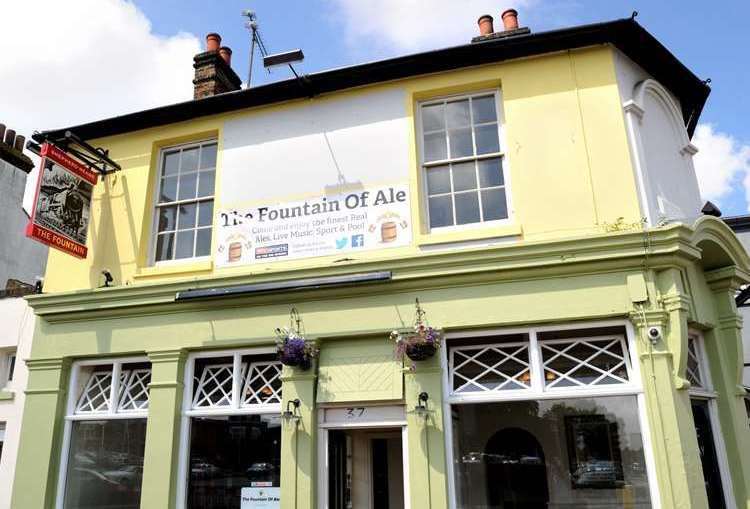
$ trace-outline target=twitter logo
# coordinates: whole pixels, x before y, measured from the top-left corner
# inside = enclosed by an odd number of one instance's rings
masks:
[[[342,249],[346,247],[348,242],[348,238],[347,237],[343,237],[341,238],[336,240],[336,248],[338,249]]]

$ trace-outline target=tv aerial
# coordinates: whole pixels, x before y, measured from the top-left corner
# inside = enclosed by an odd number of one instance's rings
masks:
[[[298,81],[300,77],[292,64],[304,61],[304,55],[301,49],[273,54],[269,54],[260,32],[256,12],[248,9],[242,11],[241,15],[246,19],[245,26],[251,33],[251,41],[248,76],[246,88],[250,88],[251,84],[255,53],[257,49],[263,58],[263,65],[269,74],[272,67],[288,66]]]

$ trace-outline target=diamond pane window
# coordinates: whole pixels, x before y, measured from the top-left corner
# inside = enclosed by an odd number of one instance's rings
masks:
[[[540,342],[544,372],[545,387],[549,389],[553,388],[560,389],[565,388],[625,384],[629,382],[629,364],[624,338],[620,337],[607,338],[584,338],[568,340],[553,340]]]
[[[105,413],[109,411],[112,385],[112,372],[111,367],[106,371],[93,371],[88,376],[75,408],[75,413]]]
[[[220,357],[222,358],[200,359],[196,360],[195,368],[193,408],[213,408],[230,407],[232,403],[233,377],[233,359],[229,357]]]
[[[531,377],[529,357],[529,346],[527,342],[503,344],[459,347],[451,349],[451,375],[452,393],[457,394],[530,389],[531,385]]]
[[[281,363],[273,361],[267,361],[265,362],[253,362],[247,363],[248,367],[244,372],[242,396],[242,406],[276,404],[281,404]]]
[[[121,372],[124,376],[120,388],[120,398],[118,411],[128,411],[147,410],[149,403],[149,391],[148,387],[151,380],[151,370],[147,368],[140,368]]]
[[[705,384],[701,366],[701,356],[697,338],[692,335],[688,337],[688,351],[686,375],[687,380],[691,383],[692,388],[701,389],[707,388]]]

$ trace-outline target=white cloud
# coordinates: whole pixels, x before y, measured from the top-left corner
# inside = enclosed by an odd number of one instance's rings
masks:
[[[528,24],[523,17],[538,0],[516,0],[512,1],[478,0],[330,0],[336,15],[343,20],[348,40],[355,45],[372,44],[382,49],[402,52],[437,48],[452,45],[465,43],[478,33],[477,20],[481,14],[491,14],[495,19],[495,30],[502,29],[500,14],[507,8],[513,7],[519,10],[519,21],[522,26]]]
[[[28,136],[34,131],[68,126],[192,98],[192,56],[200,50],[200,41],[191,34],[181,33],[165,36],[154,34],[149,21],[133,3],[123,0],[25,0],[4,3],[0,17],[0,32],[2,36],[2,63],[0,67],[0,121]]]
[[[722,199],[728,196],[740,182],[744,185],[746,201],[750,212],[750,144],[743,143],[728,134],[719,131],[711,124],[701,124],[697,126],[692,142],[699,148],[699,152],[693,157],[702,197],[721,205]]]

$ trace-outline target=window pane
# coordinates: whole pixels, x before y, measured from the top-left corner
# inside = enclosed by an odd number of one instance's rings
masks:
[[[440,130],[445,128],[444,111],[444,105],[442,104],[436,104],[424,106],[422,108],[422,114],[423,132]]]
[[[448,166],[444,166],[440,167],[435,167],[426,170],[427,180],[428,195],[448,193],[451,191],[450,176],[450,170]]]
[[[197,146],[196,148],[187,149],[182,151],[180,173],[184,173],[196,170],[198,166],[198,154],[199,150]]]
[[[459,193],[455,195],[456,219],[456,224],[467,224],[479,222],[480,218],[478,198],[478,194],[475,192]]]
[[[169,177],[161,180],[159,203],[172,202],[177,199],[177,177]]]
[[[149,385],[151,381],[151,365],[147,362],[122,364],[122,380],[119,387],[119,393],[118,412],[143,411],[148,410],[149,402]]]
[[[508,217],[507,205],[505,197],[505,190],[501,188],[482,191],[482,208],[483,220],[486,221],[505,219]]]
[[[482,154],[495,153],[500,151],[498,131],[497,124],[489,124],[491,125],[480,126],[475,128],[475,133],[477,150],[477,154]]]
[[[590,339],[585,337],[568,341],[539,341],[542,354],[545,372],[545,385],[546,389],[569,387],[600,386],[627,383],[629,379],[626,362],[626,352],[623,346],[623,339],[616,337],[601,339]]]
[[[181,205],[179,206],[178,223],[178,229],[183,230],[193,228],[195,228],[197,207],[197,203],[188,203],[190,204]]]
[[[179,151],[174,151],[165,153],[163,166],[162,171],[162,176],[169,175],[175,175],[178,173],[179,165]]]
[[[80,368],[78,379],[78,387],[74,388],[77,395],[75,414],[87,413],[88,414],[109,412],[110,406],[112,379],[112,364],[107,365],[91,366],[85,366]]]
[[[449,131],[450,153],[452,158],[464,157],[473,155],[472,137],[471,128],[464,128],[462,129],[457,129]]]
[[[113,420],[79,421],[72,422],[69,459],[67,473],[64,505],[66,509],[83,509],[108,508],[127,509],[140,507],[140,501],[146,428],[146,419],[117,419]]]
[[[427,134],[424,138],[425,141],[424,146],[424,157],[426,162],[442,160],[447,158],[447,149],[445,132],[435,132],[437,133]]]
[[[213,200],[207,200],[199,203],[198,226],[207,226],[212,225],[213,213]]]
[[[605,397],[456,405],[452,407],[457,508],[532,507],[620,508],[624,507],[647,508],[651,505],[636,396],[631,396]]]
[[[175,259],[180,259],[193,257],[193,251],[195,235],[195,230],[189,230],[187,231],[181,231],[177,233],[176,247],[175,252]]]
[[[233,359],[231,356],[218,358],[200,358],[195,360],[192,408],[214,408],[227,407],[231,405],[233,380]]]
[[[448,103],[446,108],[447,126],[451,128],[469,126],[471,123],[469,107],[469,101],[467,98],[466,100],[456,101]]]
[[[490,187],[502,185],[504,184],[501,165],[501,159],[497,158],[498,159],[489,159],[478,161],[478,168],[480,187]]]
[[[196,250],[195,256],[206,256],[210,254],[211,242],[211,228],[197,229]]]
[[[201,149],[200,164],[200,169],[213,168],[216,166],[217,144],[211,144],[209,145],[203,145]]]
[[[484,96],[486,97],[474,98],[472,100],[473,118],[474,124],[478,124],[496,121],[497,119],[496,115],[495,98],[494,96]]]
[[[193,173],[191,174],[181,175],[179,181],[179,190],[178,199],[180,200],[191,199],[196,197],[197,174]]]
[[[157,235],[155,260],[158,261],[169,260],[173,258],[174,236],[176,235],[173,233],[169,233]]]
[[[199,173],[198,197],[212,196],[214,194],[215,180],[215,173],[212,171],[204,171]]]
[[[707,495],[710,508],[722,509],[726,507],[725,503],[720,469],[714,439],[714,434],[711,423],[709,406],[707,400],[691,399],[691,405],[698,444],[698,447]]]
[[[428,202],[430,225],[432,228],[453,225],[453,209],[451,196],[440,196],[438,197],[432,197],[428,198]]]
[[[281,420],[278,414],[268,415],[224,416],[191,418],[188,500],[188,508],[193,509],[239,509],[242,505],[240,496],[243,488],[253,487],[280,488],[280,456]]]
[[[157,231],[160,232],[172,230],[176,230],[176,214],[177,206],[172,206],[170,207],[160,207],[158,210],[158,220]]]
[[[282,404],[282,390],[281,375],[282,365],[273,355],[265,356],[251,355],[253,356],[243,356],[243,372],[240,404],[244,406],[278,404]]]
[[[9,356],[8,361],[9,366],[8,369],[7,381],[12,381],[13,379],[15,369],[16,359],[16,354],[14,353]]]
[[[469,162],[465,163],[461,163],[452,165],[453,179],[453,188],[455,192],[473,189],[477,188],[476,170],[474,162]]]

